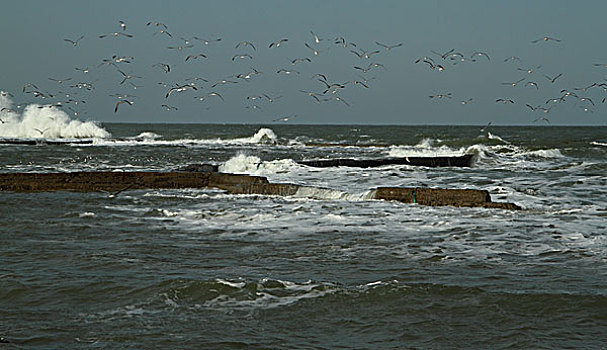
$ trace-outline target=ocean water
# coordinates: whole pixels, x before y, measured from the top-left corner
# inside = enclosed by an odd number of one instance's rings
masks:
[[[0,336],[10,342],[0,348],[13,349],[121,348],[256,349],[543,348],[606,349],[607,340],[607,127],[494,127],[482,132],[475,126],[338,126],[294,125],[72,124],[58,113],[51,124],[35,126],[48,134],[30,130],[40,118],[14,120],[0,129],[0,137],[14,139],[86,138],[94,141],[89,145],[0,145],[0,172],[31,172],[169,170],[191,163],[215,163],[222,171],[266,176],[270,181],[312,185],[327,189],[288,197],[227,194],[215,189],[157,190],[127,190],[114,197],[105,193],[0,193]],[[365,199],[365,193],[378,186],[413,186],[487,189],[495,201],[511,201],[523,207],[520,211],[473,208],[435,207]],[[398,165],[378,168],[310,168],[296,164],[297,160],[327,158],[373,158],[393,156],[459,155],[467,152],[478,155],[472,168],[429,168]]]

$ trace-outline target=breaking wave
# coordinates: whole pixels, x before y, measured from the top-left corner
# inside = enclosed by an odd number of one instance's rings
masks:
[[[96,123],[91,121],[85,122],[75,119],[71,119],[69,115],[57,107],[35,104],[31,104],[25,107],[22,113],[13,108],[13,102],[6,96],[0,96],[0,121],[0,137],[5,138],[15,138],[20,139],[25,138],[48,139],[107,138],[112,137],[110,133]]]

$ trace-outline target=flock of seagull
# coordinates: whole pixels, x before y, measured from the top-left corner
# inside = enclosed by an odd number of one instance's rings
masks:
[[[332,81],[326,71],[306,77],[315,83],[315,89],[297,88],[298,92],[316,104],[336,102],[346,107],[352,106],[343,96],[343,91],[353,88],[370,89],[376,78],[370,73],[387,69],[382,63],[375,61],[376,57],[388,54],[397,49],[403,50],[404,43],[387,44],[377,41],[372,49],[365,48],[342,37],[324,38],[311,31],[309,39],[301,45],[307,49],[308,55],[288,59],[289,66],[278,67],[265,73],[252,66],[246,72],[234,74],[214,82],[202,77],[194,76],[171,82],[155,82],[163,91],[164,102],[158,104],[164,111],[177,111],[180,107],[173,105],[174,95],[187,95],[200,102],[214,99],[225,103],[230,86],[251,82],[261,75],[303,76],[300,67],[312,65],[316,59],[334,47],[344,50],[355,62],[351,67],[352,79],[345,81]],[[21,92],[45,103],[39,103],[39,108],[67,108],[76,118],[80,115],[87,101],[86,96],[96,89],[97,81],[85,80],[76,82],[76,77],[57,78],[49,77],[57,91],[43,91],[37,86],[42,84],[29,82],[24,84]],[[169,79],[177,66],[208,59],[213,46],[226,44],[222,38],[202,38],[195,36],[187,38],[172,33],[164,23],[150,21],[145,25],[152,31],[151,37],[162,36],[173,43],[165,48],[183,55],[181,63],[159,62],[149,66]],[[134,92],[143,86],[138,83],[148,81],[143,76],[128,73],[136,60],[133,56],[120,56],[116,54],[101,60],[93,70],[86,67],[75,67],[74,71],[82,78],[89,76],[91,71],[111,67],[121,76],[115,84],[115,90],[123,90],[108,95],[114,99],[112,105],[114,113],[120,113],[124,108],[136,105],[137,97]],[[559,90],[559,95],[540,104],[525,102],[520,103],[529,112],[534,113],[533,122],[550,122],[548,114],[556,105],[568,101],[574,101],[585,112],[592,112],[597,102],[585,93],[592,90],[603,91],[599,99],[602,104],[606,102],[607,82],[591,82],[586,86]],[[414,64],[425,66],[431,71],[442,72],[463,64],[479,62],[491,62],[493,58],[485,51],[475,51],[468,55],[453,48],[445,51],[431,51],[428,55],[414,60]],[[502,82],[501,85],[516,88],[539,90],[542,84],[554,85],[563,77],[563,73],[551,75],[538,73],[542,66],[520,67],[521,59],[515,55],[503,59],[503,64],[520,64],[515,70],[524,76],[510,82]],[[240,41],[235,44],[231,61],[254,65],[256,55],[266,47],[250,41]],[[283,96],[264,91],[244,96],[245,110],[260,111],[267,105],[275,102]],[[135,36],[127,32],[127,22],[119,21],[117,31],[97,35],[97,39],[132,40]],[[283,50],[284,46],[299,45],[286,37],[267,43],[267,50]],[[454,92],[442,92],[429,95],[430,100],[449,100],[454,98]],[[512,105],[519,104],[514,98],[505,96],[494,99],[496,104]],[[73,48],[77,48],[86,36],[82,34],[74,39],[68,38],[62,39]],[[561,43],[560,39],[545,36],[534,40],[531,44],[550,43]],[[271,121],[289,121],[297,115],[283,115]],[[2,108],[3,112],[16,112],[26,104],[21,103],[15,109]],[[474,102],[473,97],[458,101],[463,106]],[[6,91],[0,91],[0,95],[14,97]],[[597,67],[607,68],[607,64],[595,63]],[[200,52],[200,47],[204,48],[206,52]],[[6,122],[0,118],[0,124]]]

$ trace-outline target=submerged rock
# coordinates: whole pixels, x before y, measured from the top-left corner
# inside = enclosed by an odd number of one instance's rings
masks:
[[[215,165],[193,164],[172,172],[102,172],[42,173],[10,173],[0,174],[0,191],[31,192],[56,191],[60,190],[90,192],[109,192],[115,195],[126,190],[141,189],[174,189],[211,187],[221,189],[232,194],[252,194],[286,196],[301,195],[305,193],[314,193],[331,190],[283,183],[271,183],[264,177],[223,173],[217,172]],[[493,203],[487,190],[381,187],[372,191],[363,198],[367,199],[388,200],[432,206],[478,207],[511,209],[521,209],[517,205],[510,203]],[[348,198],[344,193],[340,197]]]

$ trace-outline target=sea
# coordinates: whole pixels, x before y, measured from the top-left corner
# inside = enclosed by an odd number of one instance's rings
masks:
[[[34,127],[25,121],[0,124],[0,140],[36,140],[36,145],[0,144],[0,172],[171,171],[188,164],[216,164],[220,171],[267,177],[270,182],[315,186],[319,189],[293,196],[233,195],[214,188],[126,190],[118,194],[59,191],[38,193],[0,192],[0,349],[607,349],[607,127],[521,126],[434,126],[298,125],[287,122],[263,125],[195,124],[128,124],[69,121],[58,115],[46,124]],[[489,191],[493,201],[515,202],[522,210],[440,207],[367,199],[368,192],[380,186],[481,189]],[[459,155],[476,154],[472,168],[435,168],[398,165],[369,168],[313,168],[297,164],[301,160],[342,158],[371,159],[391,157]],[[48,144],[48,140],[90,140],[89,144]]]

